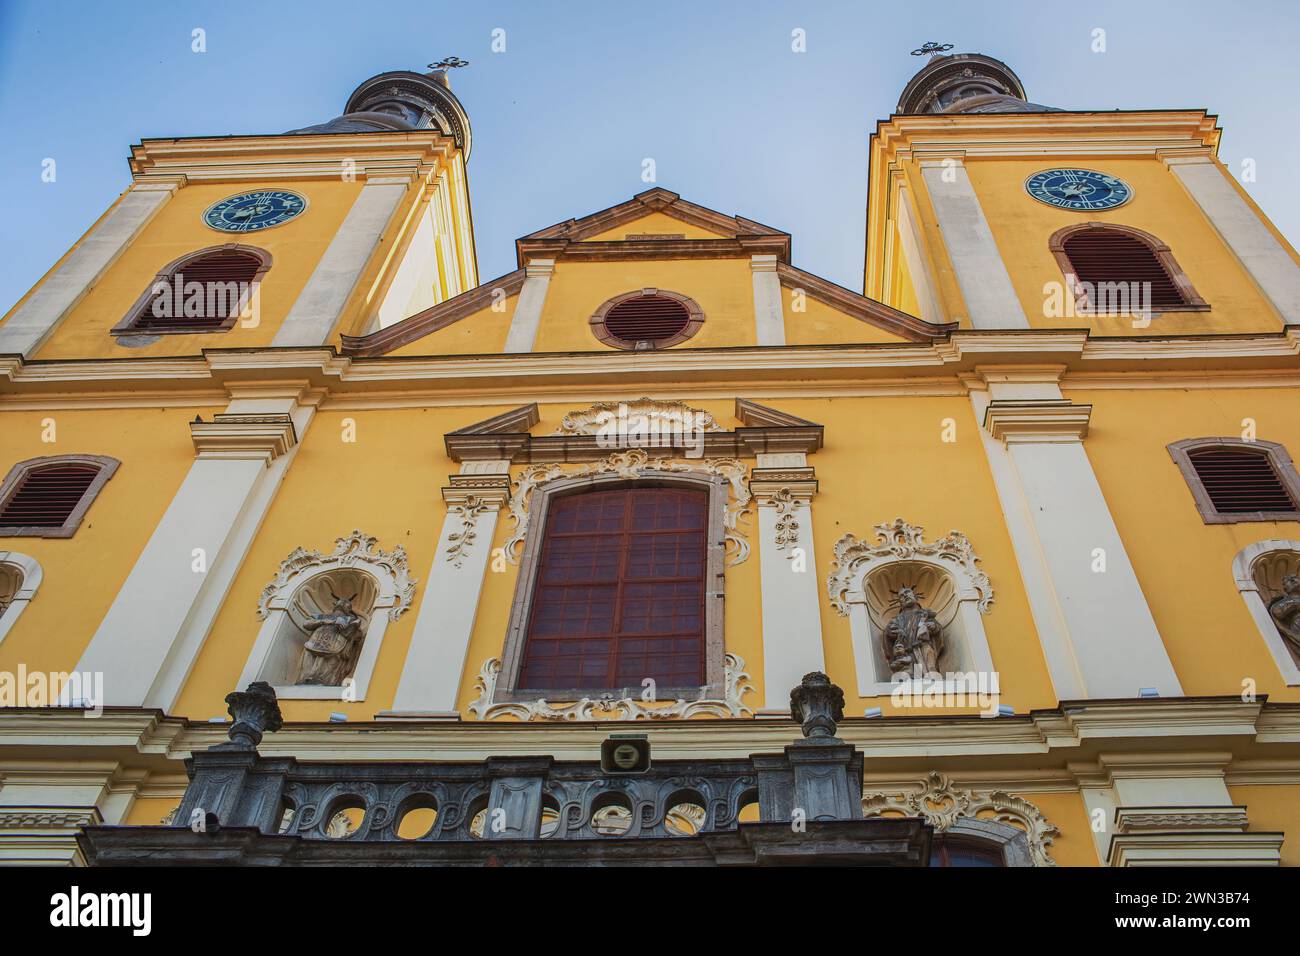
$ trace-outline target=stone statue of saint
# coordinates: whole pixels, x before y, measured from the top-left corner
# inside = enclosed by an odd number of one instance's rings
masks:
[[[1300,661],[1300,576],[1292,574],[1284,577],[1282,584],[1283,594],[1273,600],[1269,606],[1269,612],[1279,631],[1289,645],[1293,655]]]
[[[897,593],[898,613],[885,627],[882,637],[883,649],[892,674],[906,674],[913,678],[923,678],[938,671],[938,661],[944,650],[943,630],[934,612],[920,604],[916,591],[910,587],[901,587]]]
[[[335,597],[331,611],[313,616],[302,625],[311,635],[303,647],[298,685],[342,686],[343,680],[352,674],[363,637],[362,628],[363,619],[352,609],[351,598]]]

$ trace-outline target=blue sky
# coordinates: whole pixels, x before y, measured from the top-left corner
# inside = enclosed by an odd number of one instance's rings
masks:
[[[1220,156],[1236,171],[1245,157],[1255,160],[1258,180],[1246,186],[1294,243],[1300,236],[1300,193],[1294,171],[1300,143],[1294,98],[1300,87],[1300,58],[1283,44],[1298,35],[1300,4],[1279,0],[1234,4],[1217,2],[905,3],[768,0],[537,2],[210,2],[71,3],[0,0],[0,172],[7,187],[0,219],[0,311],[7,310],[126,187],[128,146],[144,137],[280,132],[334,117],[359,81],[387,69],[415,68],[452,53],[472,62],[453,76],[453,86],[470,114],[475,138],[469,170],[481,275],[486,279],[513,269],[513,240],[526,232],[621,201],[642,189],[641,160],[655,158],[659,185],[726,213],[739,213],[793,233],[795,264],[854,289],[861,289],[867,142],[877,119],[888,116],[908,78],[923,62],[908,52],[927,40],[955,43],[957,52],[984,52],[1015,68],[1034,101],[1073,109],[1204,107],[1219,115],[1225,132]],[[206,30],[207,53],[191,53],[191,30]],[[40,181],[45,157],[57,160],[57,182]],[[791,30],[806,31],[807,52],[791,52]],[[1092,30],[1106,29],[1106,53],[1092,53]],[[493,29],[505,29],[506,52],[489,51]]]

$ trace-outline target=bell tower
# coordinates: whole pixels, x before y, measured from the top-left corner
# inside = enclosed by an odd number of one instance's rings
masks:
[[[1300,267],[1294,251],[1217,157],[1221,129],[1205,109],[1089,110],[1044,105],[1031,101],[1019,76],[1006,64],[985,54],[950,54],[951,45],[927,44],[913,53],[928,59],[904,87],[895,111],[871,136],[865,294],[932,322],[955,322],[972,329],[1084,329],[1099,335],[1269,332],[1300,321]]]
[[[337,118],[283,133],[144,140],[130,149],[131,184],[118,200],[0,323],[0,352],[45,359],[116,358],[199,354],[205,349],[327,345],[343,334],[364,334],[438,304],[478,284],[466,166],[472,147],[468,114],[449,86],[448,71],[467,64],[454,57],[430,65],[428,72],[390,71],[371,77],[355,88]]]

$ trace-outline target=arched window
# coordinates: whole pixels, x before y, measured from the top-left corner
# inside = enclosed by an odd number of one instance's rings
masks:
[[[1076,307],[1081,314],[1132,314],[1148,312],[1208,310],[1209,306],[1195,291],[1190,281],[1174,258],[1168,246],[1155,237],[1135,228],[1108,223],[1088,222],[1061,229],[1052,235],[1049,245],[1076,296]]]
[[[636,292],[620,294],[604,302],[589,319],[594,334],[602,342],[615,348],[630,350],[658,350],[678,344],[692,337],[704,322],[703,312],[694,300],[673,292],[648,288]]]
[[[1228,523],[1257,521],[1300,520],[1300,477],[1283,445],[1261,440],[1249,441],[1231,438],[1201,438],[1183,440],[1169,445],[1168,450],[1182,472],[1205,523]]]
[[[43,576],[42,568],[36,560],[26,555],[9,551],[0,551],[0,641],[2,641],[35,595]]]
[[[0,489],[0,536],[65,538],[73,535],[94,499],[119,466],[118,460],[106,456],[88,455],[64,455],[31,459],[13,466]]]
[[[956,838],[945,836],[937,836],[933,839],[929,867],[1006,867],[1003,846],[985,840]]]
[[[272,262],[270,254],[259,248],[231,243],[189,254],[173,261],[163,268],[132,307],[125,319],[111,330],[116,335],[149,335],[223,332],[233,327],[240,317],[252,315],[258,307],[259,284]]]
[[[710,492],[705,488],[682,486],[643,487],[626,486],[558,497],[548,507],[516,687],[520,690],[554,692],[641,687],[647,677],[660,689],[700,687],[706,683],[706,580],[709,561]]]

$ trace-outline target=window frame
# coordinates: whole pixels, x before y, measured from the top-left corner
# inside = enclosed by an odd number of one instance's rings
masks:
[[[725,556],[724,512],[727,501],[726,479],[720,476],[647,470],[634,480],[615,474],[557,479],[533,490],[529,527],[521,557],[502,658],[501,676],[492,699],[494,703],[535,701],[540,696],[549,701],[573,701],[610,694],[616,698],[641,696],[643,687],[520,689],[519,684],[550,506],[553,500],[592,491],[662,487],[686,487],[708,491],[708,522],[706,534],[704,647],[706,684],[683,687],[655,687],[658,700],[722,698],[725,692],[723,627]]]
[[[1244,439],[1217,437],[1205,437],[1180,440],[1168,445],[1167,449],[1192,494],[1197,510],[1205,524],[1222,524],[1281,521],[1300,521],[1300,477],[1290,456],[1282,444],[1258,439],[1249,442]],[[1215,447],[1241,449],[1264,453],[1283,487],[1295,506],[1292,510],[1230,513],[1222,513],[1218,511],[1203,484],[1190,456],[1197,450]]]
[[[1079,286],[1078,274],[1065,249],[1065,241],[1077,233],[1098,229],[1108,230],[1139,241],[1148,247],[1184,299],[1184,303],[1176,308],[1152,308],[1153,313],[1209,311],[1211,307],[1196,291],[1189,278],[1175,259],[1169,246],[1154,235],[1130,226],[1104,221],[1090,221],[1062,227],[1051,235],[1048,245],[1067,283],[1067,288],[1075,297],[1075,311],[1090,308],[1087,295]],[[1069,279],[1072,275],[1076,281],[1071,289]]]
[[[239,320],[240,312],[234,312],[219,325],[201,328],[185,327],[179,324],[174,327],[140,327],[138,323],[145,308],[154,297],[154,288],[160,282],[170,284],[172,277],[190,263],[210,255],[228,252],[240,252],[256,256],[260,264],[251,281],[253,285],[258,285],[272,266],[273,258],[269,252],[258,247],[232,242],[207,247],[178,257],[163,267],[148,284],[143,292],[131,306],[122,320],[108,331],[114,336],[145,335],[222,334],[231,330]]]
[[[111,479],[120,465],[120,461],[109,456],[80,454],[68,454],[33,458],[14,464],[0,485],[0,515],[29,473],[45,466],[64,464],[81,464],[98,468],[98,473],[88,486],[62,526],[56,528],[48,527],[0,524],[0,537],[23,537],[68,538],[73,536],[106,483]]]
[[[695,336],[704,323],[705,317],[702,309],[694,299],[676,292],[658,288],[649,287],[616,295],[603,302],[591,316],[589,322],[593,335],[602,343],[616,349],[628,351],[659,351],[679,344]],[[637,343],[614,335],[605,324],[608,313],[622,303],[646,296],[663,297],[677,302],[685,308],[688,314],[688,321],[681,331],[663,340],[645,340],[653,343],[647,349],[637,349]]]

